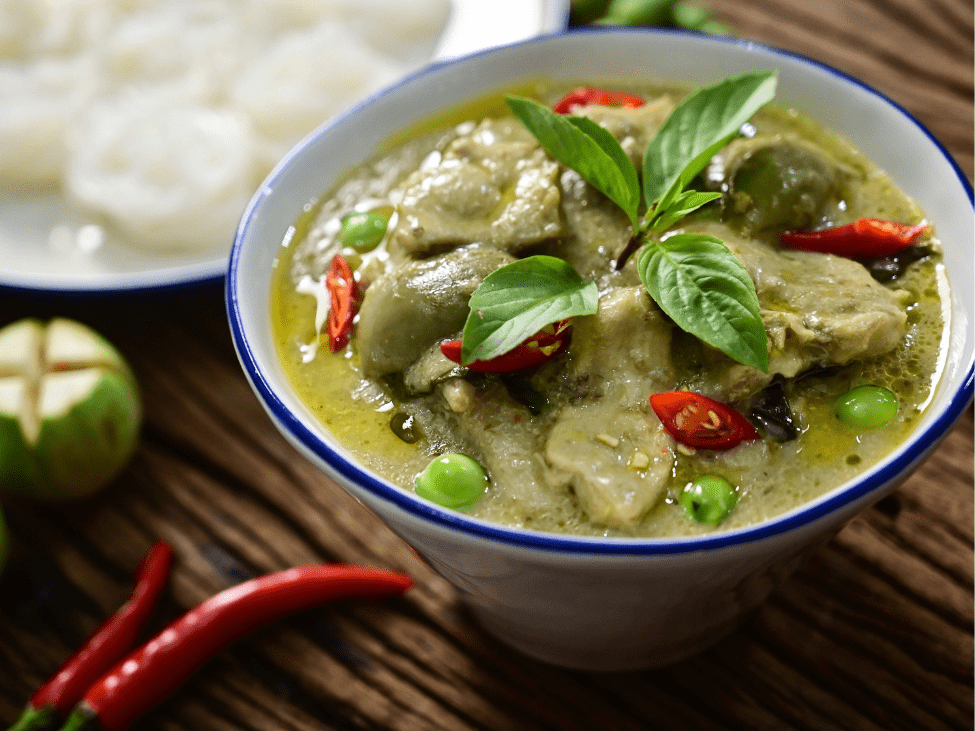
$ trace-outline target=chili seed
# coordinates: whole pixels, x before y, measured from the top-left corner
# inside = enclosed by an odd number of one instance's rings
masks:
[[[633,454],[628,464],[632,468],[638,470],[646,469],[650,464],[650,460],[649,456],[642,452],[637,450]]]

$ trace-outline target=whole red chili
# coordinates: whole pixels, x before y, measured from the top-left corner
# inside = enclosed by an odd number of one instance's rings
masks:
[[[466,366],[472,370],[490,373],[505,373],[538,366],[560,354],[567,348],[571,340],[572,327],[568,318],[543,329],[511,350],[492,359],[474,361]],[[462,341],[445,341],[439,347],[445,357],[457,363],[462,363]]]
[[[166,541],[158,540],[151,547],[136,573],[135,586],[128,600],[95,631],[76,652],[67,659],[56,674],[35,692],[21,717],[8,731],[32,731],[51,727],[79,702],[90,685],[130,651],[151,615],[160,595],[167,584],[174,551]]]
[[[354,277],[351,267],[342,255],[334,255],[326,274],[326,286],[330,299],[330,306],[327,322],[327,330],[330,352],[337,352],[346,346],[350,340],[354,317],[357,313],[361,302],[361,289]]]
[[[646,104],[645,100],[637,96],[620,92],[616,92],[590,87],[579,87],[562,98],[554,106],[552,110],[559,114],[568,114],[573,112],[576,107],[594,105],[633,108],[639,108]]]
[[[902,224],[874,218],[862,218],[850,224],[817,231],[794,231],[780,233],[780,241],[787,246],[815,252],[833,254],[850,258],[871,258],[888,256],[914,244],[929,231],[930,227],[926,224],[916,225]]]
[[[61,731],[99,728],[103,731],[122,731],[143,713],[163,700],[209,659],[235,640],[266,624],[292,613],[308,609],[328,601],[402,594],[414,585],[408,576],[382,569],[344,564],[328,564],[298,567],[254,579],[230,588],[205,601],[176,620],[155,637],[126,657],[88,689],[83,700],[70,716]]]
[[[648,401],[666,430],[680,443],[693,448],[720,450],[730,449],[745,441],[761,439],[760,435],[754,427],[743,415],[733,408],[702,395],[687,391],[672,391],[653,394]]]

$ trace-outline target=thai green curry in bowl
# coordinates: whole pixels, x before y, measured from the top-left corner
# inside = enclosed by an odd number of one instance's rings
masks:
[[[410,131],[307,205],[289,232],[276,265],[271,315],[281,361],[297,393],[351,456],[403,489],[486,521],[549,532],[601,536],[672,537],[750,525],[789,510],[842,484],[895,448],[917,421],[938,380],[947,300],[938,240],[915,203],[853,146],[795,110],[775,105],[775,74],[749,74],[694,91],[662,84],[602,83],[595,86],[537,81],[474,102]]]

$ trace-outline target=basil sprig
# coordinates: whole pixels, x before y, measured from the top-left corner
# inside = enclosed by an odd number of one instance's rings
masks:
[[[741,263],[719,239],[702,234],[686,233],[664,238],[660,235],[686,215],[721,196],[717,193],[688,190],[691,181],[702,171],[714,154],[730,141],[757,110],[774,97],[776,82],[774,72],[745,74],[696,91],[678,104],[649,144],[644,154],[642,187],[634,165],[612,134],[587,118],[559,115],[531,99],[507,97],[509,108],[553,157],[572,169],[619,206],[632,222],[634,243],[643,247],[637,261],[640,277],[652,297],[679,327],[746,365],[768,372],[767,340],[754,285]],[[510,348],[536,332],[527,325],[504,327]],[[546,325],[570,315],[558,315],[558,308],[550,308]],[[473,298],[471,319],[477,314]],[[540,318],[530,318],[532,328]],[[645,209],[640,220],[641,202]]]
[[[515,115],[536,137],[550,155],[574,170],[627,213],[634,230],[638,228],[638,213],[640,202],[640,184],[637,171],[628,156],[610,132],[588,118],[556,114],[546,107],[530,99],[510,96],[505,99]]]
[[[644,200],[651,214],[655,204],[673,200],[708,163],[713,156],[734,137],[738,135],[740,129],[757,111],[774,97],[777,79],[772,71],[738,76],[698,90],[687,97],[674,109],[646,148],[643,159],[643,184]]]
[[[571,265],[559,258],[539,255],[518,260],[493,272],[486,277],[470,299],[471,312],[463,328],[461,359],[465,365],[478,360],[488,360],[509,351],[546,326],[569,317],[594,314],[598,311],[598,289],[593,281],[584,281]]]

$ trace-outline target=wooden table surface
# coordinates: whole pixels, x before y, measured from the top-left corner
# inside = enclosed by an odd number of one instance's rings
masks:
[[[798,570],[738,631],[698,657],[666,669],[639,673],[595,675],[554,668],[520,657],[482,633],[448,586],[363,507],[333,486],[283,440],[260,407],[241,372],[228,334],[221,283],[164,294],[76,299],[5,293],[0,296],[0,325],[24,316],[68,315],[86,322],[114,341],[132,362],[144,391],[146,422],[137,455],[115,484],[86,503],[58,508],[6,501],[4,508],[12,535],[12,555],[0,582],[0,728],[14,719],[32,691],[128,593],[131,574],[152,540],[164,536],[177,550],[172,582],[157,613],[156,628],[224,587],[250,576],[309,562],[342,560],[387,566],[410,573],[419,585],[404,598],[338,604],[281,622],[231,647],[137,724],[137,728],[197,731],[324,729],[427,730],[546,729],[842,729],[930,731],[973,727],[973,421],[971,408],[929,461],[897,491],[857,518]],[[970,180],[973,172],[973,11],[971,0],[712,0],[709,6],[747,38],[807,54],[863,79],[907,108],[951,151]]]

